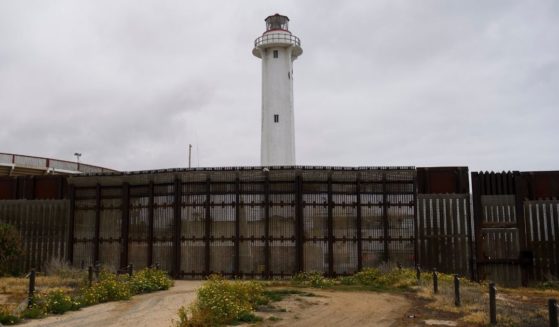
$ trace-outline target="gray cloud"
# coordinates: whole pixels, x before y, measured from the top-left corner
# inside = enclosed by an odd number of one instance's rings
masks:
[[[295,97],[297,156],[300,164],[337,165],[469,165],[473,170],[504,169],[557,169],[559,162],[558,139],[559,105],[559,5],[553,0],[533,2],[515,1],[344,1],[210,1],[195,4],[178,1],[33,1],[4,2],[0,4],[0,151],[70,159],[75,151],[83,152],[83,161],[124,170],[185,167],[189,142],[194,145],[194,164],[205,166],[258,165],[260,128],[260,61],[251,55],[252,42],[264,29],[263,18],[278,11],[291,17],[291,30],[303,40],[304,55],[295,62]]]

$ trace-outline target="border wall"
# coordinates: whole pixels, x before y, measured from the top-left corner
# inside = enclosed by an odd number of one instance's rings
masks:
[[[39,176],[15,179],[3,178],[0,182],[0,221],[13,224],[20,229],[26,245],[26,259],[20,263],[23,268],[40,267],[51,257],[64,257],[77,266],[99,262],[115,269],[131,263],[140,268],[158,263],[177,278],[199,278],[214,272],[230,276],[260,278],[283,277],[301,271],[319,271],[329,276],[350,274],[366,267],[375,267],[389,262],[460,274],[475,279],[489,279],[512,286],[559,277],[559,251],[557,239],[559,216],[559,172],[534,172],[472,173],[472,191],[471,195],[467,167],[416,168],[412,167],[279,167],[263,170],[260,166],[207,169],[177,169],[139,172],[83,175],[66,178]]]

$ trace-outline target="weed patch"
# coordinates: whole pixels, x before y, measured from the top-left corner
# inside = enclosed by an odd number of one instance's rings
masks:
[[[132,295],[167,289],[173,285],[173,281],[162,271],[155,269],[142,269],[132,276],[115,274],[105,270],[100,272],[99,280],[87,287],[83,276],[77,276],[75,271],[64,268],[63,277],[55,276],[38,277],[37,282],[38,288],[31,307],[27,308],[18,314],[14,314],[14,308],[10,309],[4,306],[0,306],[0,323],[5,325],[16,323],[23,319],[34,319],[41,318],[48,314],[62,314],[68,311],[78,310],[82,307],[110,301],[128,300]],[[24,291],[28,281],[23,278],[4,278],[14,282],[12,285],[8,281],[3,288],[4,293],[8,290],[8,286],[13,287],[18,284]],[[50,286],[61,286],[59,287],[48,287]]]
[[[179,311],[179,321],[175,322],[175,326],[181,327],[200,326],[216,326],[246,322],[255,322],[260,319],[252,313],[256,306],[269,303],[270,299],[264,295],[264,290],[261,284],[251,281],[228,281],[219,276],[213,275],[202,286],[198,291],[196,301],[186,310],[183,306]]]

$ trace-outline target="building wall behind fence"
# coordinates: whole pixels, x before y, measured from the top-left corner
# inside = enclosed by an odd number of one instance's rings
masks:
[[[32,268],[43,269],[45,264],[52,259],[59,259],[64,260],[67,255],[68,225],[69,217],[69,200],[7,200],[5,201],[0,201],[0,222],[12,225],[16,227],[22,237],[24,252],[24,256],[17,264],[20,271],[27,271]]]

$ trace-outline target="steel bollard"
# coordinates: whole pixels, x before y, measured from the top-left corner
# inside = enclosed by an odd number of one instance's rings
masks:
[[[496,305],[496,289],[495,284],[496,283],[492,282],[489,285],[489,299],[490,313],[490,322],[493,326],[497,324]]]
[[[558,316],[558,307],[557,300],[555,299],[550,299],[548,300],[549,318],[550,323],[549,326],[552,327],[559,327]]]
[[[36,274],[35,269],[32,269],[29,274],[29,280],[28,299],[28,307],[30,307],[33,305],[35,286],[35,282]]]
[[[421,270],[419,265],[416,265],[416,278],[418,282],[419,283],[421,279]]]
[[[434,294],[438,294],[438,275],[437,270],[435,267],[433,270],[433,290]]]
[[[461,302],[460,285],[460,279],[458,275],[456,273],[454,276],[454,284],[455,302],[455,306],[461,306]]]
[[[100,263],[98,262],[96,262],[94,266],[94,270],[96,279],[99,280],[99,276],[101,268]]]
[[[88,279],[89,287],[93,286],[92,285],[93,277],[93,268],[94,267],[90,266],[88,268]]]

